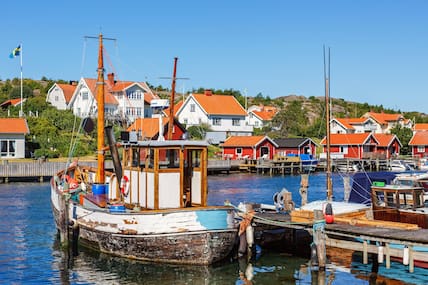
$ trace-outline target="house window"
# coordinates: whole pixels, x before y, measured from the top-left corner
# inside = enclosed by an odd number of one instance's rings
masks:
[[[417,152],[420,153],[426,152],[425,151],[425,146],[418,146],[417,148]]]
[[[59,101],[59,96],[57,94],[55,97],[55,101]]]
[[[183,120],[185,122],[183,123],[187,125],[188,123],[188,119],[186,118]]]
[[[235,118],[233,119],[232,120],[232,125],[235,126],[240,126],[240,120]]]
[[[259,121],[255,121],[255,126],[258,127],[259,125]]]
[[[236,148],[236,150],[235,151],[238,156],[242,155],[242,150],[243,152],[242,148]]]
[[[190,112],[195,112],[195,104],[190,104]]]
[[[221,118],[213,118],[213,125],[217,126],[221,126]]]
[[[346,146],[340,146],[339,151],[341,152],[339,153],[348,154],[348,147]]]
[[[82,100],[88,100],[88,92],[82,92]]]
[[[0,156],[3,157],[13,157],[17,154],[15,154],[16,146],[16,141],[14,140],[0,140]]]

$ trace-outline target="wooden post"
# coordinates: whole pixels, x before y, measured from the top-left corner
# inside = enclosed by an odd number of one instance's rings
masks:
[[[61,195],[59,203],[60,212],[59,215],[59,224],[60,222],[59,229],[61,247],[62,246],[68,247],[68,236],[69,238],[68,232],[69,226],[68,228],[69,223],[68,214],[68,204],[67,200],[66,195]]]
[[[317,222],[314,223],[313,228],[313,238],[317,249],[318,263],[319,270],[321,271],[325,270],[326,264],[326,237],[324,229],[325,225],[324,216],[322,211],[320,210],[314,210],[314,218]]]
[[[389,243],[385,243],[385,259],[386,265],[385,265],[388,270],[390,267],[390,248]]]
[[[368,245],[366,240],[364,240],[363,243],[363,264],[368,264],[368,255],[367,248],[368,250]]]
[[[306,174],[302,174],[301,177],[300,190],[299,190],[301,197],[301,204],[302,206],[306,204],[307,203],[307,199],[308,181],[308,175]]]
[[[347,202],[349,201],[351,189],[350,182],[350,176],[345,176],[343,177],[344,189],[344,201]]]
[[[413,246],[410,245],[408,246],[409,250],[409,272],[412,273],[414,272],[414,263],[413,250]]]

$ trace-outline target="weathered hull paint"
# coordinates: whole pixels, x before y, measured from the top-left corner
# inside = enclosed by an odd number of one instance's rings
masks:
[[[84,227],[80,227],[80,242],[86,246],[90,247],[105,253],[127,258],[145,261],[178,264],[208,265],[220,261],[229,255],[233,247],[237,235],[235,230],[213,231],[206,231],[186,233],[165,234],[153,235],[125,235],[115,234],[97,231]]]
[[[237,237],[237,230],[233,223],[233,212],[231,208],[225,207],[216,207],[177,209],[157,211],[144,211],[133,213],[111,213],[107,211],[89,210],[69,199],[68,206],[69,220],[75,220],[79,227],[79,243],[83,245],[105,253],[127,258],[145,261],[179,264],[208,265],[218,262],[225,258],[231,253]],[[61,228],[59,205],[62,193],[52,186],[51,193],[51,202],[55,221],[57,228]]]

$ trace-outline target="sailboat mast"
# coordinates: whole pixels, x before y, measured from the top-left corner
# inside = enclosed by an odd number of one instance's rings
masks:
[[[174,59],[174,64],[172,82],[170,104],[169,114],[168,133],[167,138],[168,140],[172,140],[173,125],[174,119],[174,106],[175,94],[176,76],[176,72],[177,62],[178,58],[176,56]]]
[[[325,47],[324,48],[324,68],[325,90],[325,99],[326,121],[326,164],[327,162],[326,169],[326,180],[327,198],[328,202],[332,200],[332,189],[331,170],[331,166],[330,143],[330,133],[331,135],[330,126],[330,98],[329,100],[330,92],[330,49],[328,49],[327,59],[326,60]]]
[[[104,77],[103,54],[103,37],[101,33],[99,36],[98,68],[98,77],[96,85],[97,85],[97,107],[98,111],[97,124],[97,157],[98,165],[97,163],[96,183],[104,184],[105,180],[105,168],[104,163],[105,161],[103,148],[104,148],[104,109],[105,104],[104,91]]]

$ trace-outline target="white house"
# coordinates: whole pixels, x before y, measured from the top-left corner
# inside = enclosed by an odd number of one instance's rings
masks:
[[[96,102],[97,90],[97,79],[81,78],[69,103],[69,107],[75,115],[82,118],[87,117],[96,117],[97,113],[97,106]],[[107,84],[104,84],[105,108],[105,117],[118,115],[118,102],[114,96],[110,93],[107,87]]]
[[[25,135],[29,134],[29,130],[26,119],[22,118],[0,118],[0,158],[4,159],[17,158],[25,158]]]
[[[259,106],[252,106],[248,108],[248,124],[254,127],[255,128],[261,128],[265,126],[269,125],[275,115],[277,114],[278,110],[276,107],[270,106],[265,106],[261,105]]]
[[[380,133],[389,134],[392,128],[397,127],[395,126],[399,125],[404,128],[408,128],[412,129],[413,128],[413,124],[412,120],[404,118],[404,116],[400,114],[374,113],[376,112],[366,112],[362,117],[366,118],[370,118],[377,122],[378,126],[378,127],[375,132],[376,133]]]
[[[159,99],[159,97],[152,92],[147,83],[143,82],[115,81],[113,73],[109,73],[107,82],[108,88],[111,93],[116,99],[118,103],[117,110],[119,115],[127,118],[128,122],[133,123],[137,118],[148,117],[152,117],[152,109],[150,108],[150,104],[153,99]]]
[[[60,110],[66,110],[75,91],[77,86],[77,82],[74,81],[69,84],[64,84],[56,83],[49,89],[47,93],[46,102],[49,102],[53,106]]]
[[[186,127],[193,126],[198,126],[202,124],[206,124],[210,127],[211,131],[217,133],[215,136],[218,137],[218,133],[223,133],[223,137],[232,136],[248,136],[252,134],[253,130],[253,126],[249,125],[247,121],[247,112],[233,96],[225,95],[214,95],[210,90],[206,90],[204,94],[192,94],[188,96],[175,113],[180,123],[186,125]]]
[[[144,82],[116,81],[113,73],[109,73],[104,85],[105,107],[105,117],[117,117],[124,118],[130,123],[141,117],[151,117],[150,103],[152,99],[160,98],[152,92],[148,85]],[[67,105],[67,98],[71,88],[67,85],[55,84],[48,92],[47,100],[59,109],[66,105],[66,108],[72,110],[74,114],[80,117],[95,117],[97,113],[97,106],[96,102],[97,90],[97,79],[85,78],[81,78],[74,88],[74,90]]]
[[[376,121],[371,118],[367,118],[361,117],[363,118],[333,118],[330,123],[330,132],[334,134],[346,134],[359,133],[376,132],[376,130],[380,129],[380,125]]]

